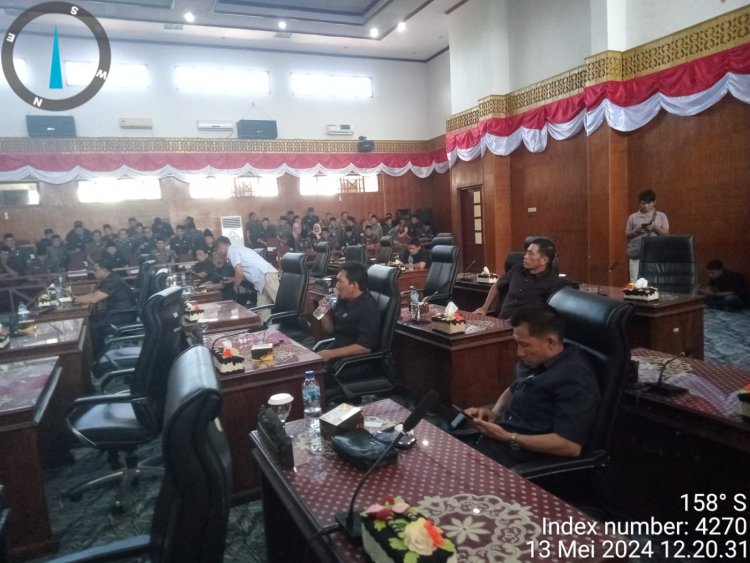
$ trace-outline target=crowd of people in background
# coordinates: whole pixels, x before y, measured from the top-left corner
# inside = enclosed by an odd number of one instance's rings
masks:
[[[296,252],[311,250],[317,242],[330,241],[334,250],[353,245],[376,245],[383,236],[391,236],[396,243],[404,248],[414,237],[425,243],[433,238],[434,233],[429,220],[422,221],[418,215],[394,217],[390,212],[381,218],[371,211],[361,221],[344,211],[337,216],[330,212],[325,213],[324,217],[320,218],[313,207],[309,207],[304,215],[300,216],[291,210],[280,216],[274,225],[269,217],[260,218],[253,212],[249,213],[246,231],[247,239],[252,247],[272,246],[280,242]]]
[[[18,246],[13,233],[6,233],[0,251],[0,275],[11,276],[64,272],[72,269],[91,268],[102,258],[109,258],[115,268],[134,266],[147,259],[153,259],[159,265],[196,260],[196,251],[204,251],[203,258],[213,263],[219,259],[214,252],[215,234],[209,229],[198,229],[193,218],[189,217],[174,227],[163,218],[157,217],[149,225],[130,216],[127,226],[117,228],[105,222],[100,229],[90,229],[80,220],[75,221],[71,230],[64,235],[46,227],[41,239],[33,246]],[[339,250],[350,245],[377,245],[383,236],[391,236],[396,251],[405,250],[411,241],[423,243],[431,240],[434,235],[429,219],[422,221],[418,215],[400,215],[395,219],[390,212],[381,218],[371,211],[361,221],[344,211],[337,216],[328,211],[321,219],[310,206],[302,216],[289,209],[274,225],[268,217],[260,217],[254,212],[249,212],[245,230],[247,246],[251,248],[270,246],[281,246],[283,251],[307,252],[313,250],[317,242],[330,240],[333,250]]]

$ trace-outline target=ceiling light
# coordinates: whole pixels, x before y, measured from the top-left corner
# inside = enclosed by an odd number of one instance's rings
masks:
[[[406,29],[406,25],[405,22],[399,22],[397,26],[397,30],[400,32],[402,32]]]
[[[369,34],[371,38],[376,38],[379,36],[379,32],[378,28],[374,27],[370,29]]]
[[[184,14],[184,18],[188,23],[192,23],[195,21],[195,17],[193,13],[191,12],[187,12]]]
[[[287,23],[284,21],[282,20],[278,22],[278,28],[282,30],[285,30],[287,27]]]

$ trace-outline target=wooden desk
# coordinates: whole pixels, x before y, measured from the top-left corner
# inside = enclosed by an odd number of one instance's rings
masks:
[[[55,429],[60,429],[62,409],[57,392],[61,370],[57,365],[57,357],[46,357],[4,364],[0,365],[0,457],[0,482],[5,485],[11,510],[9,528],[9,539],[11,555],[15,558],[30,558],[55,550],[58,544],[52,534],[44,492],[44,484],[42,472],[42,458],[50,444]]]
[[[397,323],[392,349],[400,383],[406,388],[419,394],[424,394],[431,389],[436,389],[443,405],[455,404],[464,407],[485,405],[495,401],[513,380],[517,355],[513,331],[508,321],[467,312],[461,311],[468,324],[478,331],[471,334],[451,335],[431,331],[429,323],[420,324],[412,323],[407,309],[402,309],[401,319]],[[445,307],[431,305],[432,310],[441,313]]]
[[[317,371],[319,384],[323,387],[323,362],[320,356],[275,330],[269,329],[249,334],[229,336],[234,347],[238,348],[246,360],[244,373],[220,376],[220,382],[224,397],[222,413],[222,423],[230,445],[233,463],[233,484],[235,497],[245,497],[256,491],[259,484],[255,465],[252,460],[247,436],[251,429],[255,428],[259,409],[271,395],[286,392],[294,397],[290,418],[303,418],[301,390],[305,370]],[[263,342],[274,342],[274,365],[260,365],[249,358],[251,345]],[[218,346],[224,340],[222,332],[212,335],[211,341]]]
[[[660,292],[659,300],[652,302],[627,301],[635,306],[635,316],[629,327],[628,334],[631,347],[642,347],[673,354],[686,352],[688,356],[698,359],[704,359],[704,296],[694,295]],[[623,300],[622,288],[599,286],[599,293],[619,301]]]
[[[691,358],[681,358],[667,366],[668,381],[689,389],[688,393],[668,397],[656,395],[641,389],[626,388],[616,422],[612,451],[614,476],[619,499],[629,514],[639,518],[652,517],[662,521],[673,519],[688,520],[693,531],[699,518],[707,514],[697,511],[685,511],[679,496],[694,493],[711,493],[733,495],[750,491],[750,423],[744,421],[734,409],[737,405],[726,400],[731,394],[750,382],[750,371],[723,364],[712,364]],[[633,357],[641,362],[641,379],[645,370],[655,379],[661,363],[673,356],[637,347],[632,351]],[[726,503],[720,503],[719,509],[711,513],[711,517],[736,517],[740,513],[733,512]]]
[[[45,307],[41,308],[35,305],[30,309],[31,317],[36,322],[45,322],[65,320],[80,318],[87,321],[93,306],[90,304],[70,303],[72,304],[64,304],[54,307]]]
[[[222,331],[233,331],[245,328],[250,328],[261,324],[260,317],[254,312],[239,304],[234,301],[228,300],[200,304],[204,311],[204,318],[199,322],[205,322],[207,325],[207,332],[212,333]],[[192,332],[199,323],[184,321],[185,330]]]
[[[221,291],[217,289],[213,289],[202,291],[200,289],[196,289],[194,293],[191,295],[190,300],[202,304],[207,303],[218,302],[224,300]]]
[[[5,363],[43,357],[58,356],[63,372],[60,383],[60,395],[64,407],[68,407],[77,398],[89,391],[90,382],[89,377],[92,358],[91,345],[87,326],[82,317],[64,320],[32,323],[36,328],[29,335],[11,337],[8,346],[0,351],[0,363]]]
[[[548,541],[555,547],[575,541],[594,545],[599,560],[603,553],[603,535],[582,535],[556,536],[542,531],[543,519],[577,522],[582,529],[587,521],[601,530],[601,525],[561,500],[518,476],[427,422],[422,420],[415,428],[416,445],[408,450],[400,451],[398,462],[377,470],[362,488],[355,503],[356,512],[397,493],[434,521],[457,546],[460,561],[523,561],[542,560],[538,552],[532,557],[530,542]],[[266,540],[269,562],[303,561],[305,540],[334,523],[334,514],[348,509],[352,494],[363,473],[331,452],[309,456],[308,461],[290,470],[282,470],[271,457],[255,432],[250,436],[254,447],[253,454],[262,472],[262,485]],[[362,547],[352,543],[339,531],[312,542],[311,550],[318,561],[355,563],[365,561]],[[388,399],[364,406],[365,415],[396,422],[406,420],[409,412]],[[304,421],[287,422],[289,433],[297,436],[303,427]],[[469,535],[462,532],[462,526],[471,525],[478,533]]]
[[[628,337],[632,347],[642,347],[677,354],[684,351],[688,355],[697,359],[703,359],[704,350],[703,345],[703,296],[660,292],[660,299],[653,302],[627,301],[635,306],[635,315],[628,328]],[[453,300],[460,308],[472,311],[483,304],[491,285],[469,280],[457,280],[454,287]],[[598,293],[619,301],[624,301],[622,288],[603,286],[598,286]]]
[[[460,274],[454,285],[453,294],[453,300],[456,305],[464,310],[473,311],[483,305],[486,299],[488,293],[493,284],[476,282],[476,274]]]

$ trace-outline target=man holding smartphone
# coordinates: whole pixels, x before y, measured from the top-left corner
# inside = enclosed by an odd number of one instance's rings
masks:
[[[598,383],[592,366],[577,346],[563,343],[563,324],[555,310],[547,305],[529,305],[520,309],[511,316],[510,320],[518,346],[518,361],[515,380],[491,407],[472,407],[464,410],[481,435],[473,447],[507,467],[552,456],[578,457],[587,441],[595,418],[600,398]]]
[[[630,281],[636,281],[638,276],[640,252],[643,238],[649,236],[663,236],[669,234],[669,223],[665,214],[655,210],[656,193],[652,190],[648,189],[641,192],[638,197],[639,201],[639,211],[629,216],[626,226],[626,236],[628,241],[627,252],[629,260],[629,271]]]

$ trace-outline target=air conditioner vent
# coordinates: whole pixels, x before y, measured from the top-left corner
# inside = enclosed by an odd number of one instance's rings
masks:
[[[244,246],[244,236],[242,224],[242,216],[224,216],[220,218],[220,222],[222,235],[227,237],[233,245],[237,244],[238,245]]]

